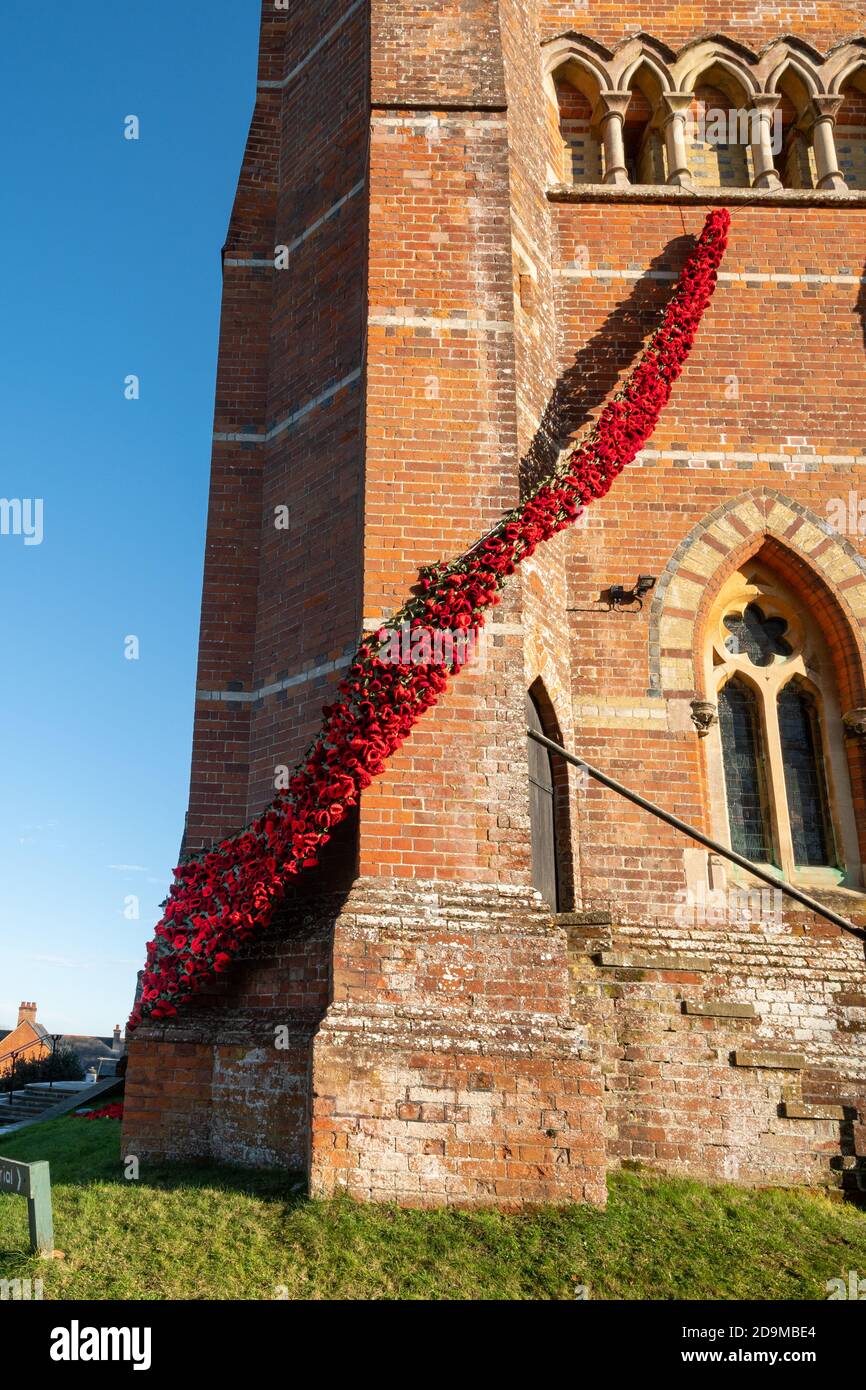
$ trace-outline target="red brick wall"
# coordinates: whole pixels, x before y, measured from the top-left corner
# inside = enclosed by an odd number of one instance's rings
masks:
[[[374,111],[371,162],[370,296],[365,495],[365,619],[376,623],[403,604],[422,564],[460,552],[518,497],[513,369],[513,293],[507,229],[508,171],[506,119],[486,112],[417,114]],[[524,719],[520,686],[520,643],[507,625],[513,621],[513,600],[497,611],[487,649],[487,671],[467,674],[392,760],[386,773],[364,796],[361,820],[361,870],[368,874],[529,882],[526,843],[515,844],[499,824],[500,812],[520,795],[513,768],[515,750],[522,748]],[[480,712],[496,708],[493,723]]]
[[[571,671],[580,749],[589,759],[689,822],[709,832],[702,746],[687,720],[676,721],[651,668],[652,602],[639,613],[610,612],[599,597],[613,582],[631,582],[640,573],[662,576],[677,548],[714,509],[744,493],[773,488],[826,520],[828,499],[859,489],[860,464],[832,461],[859,455],[862,441],[863,329],[857,284],[778,282],[776,275],[859,275],[866,246],[866,209],[735,207],[725,270],[723,278],[703,325],[695,350],[650,444],[651,457],[633,467],[607,497],[591,509],[588,526],[569,535],[570,606],[578,610],[579,644]],[[583,368],[575,377],[574,412],[592,414],[627,368],[671,288],[670,280],[618,279],[634,265],[671,273],[682,254],[683,233],[699,230],[706,208],[575,203],[555,205],[558,248],[557,312],[563,372],[577,359]],[[613,901],[623,917],[669,913],[683,884],[683,837],[658,824],[648,836],[647,818],[600,791],[588,791],[579,810],[578,841],[585,902]],[[645,709],[656,698],[666,710],[656,732],[623,709]],[[850,748],[852,781],[861,786],[862,752]],[[816,457],[798,466],[796,456],[811,449]],[[696,695],[701,660],[694,651]],[[863,554],[863,537],[846,538]],[[730,378],[736,377],[736,397],[730,398]]]
[[[755,50],[782,36],[794,35],[825,51],[833,45],[862,31],[862,15],[855,5],[806,0],[760,8],[743,0],[707,0],[703,3],[668,4],[661,0],[632,0],[624,5],[617,0],[593,0],[585,8],[565,0],[528,0],[539,17],[539,30],[543,38],[571,31],[586,34],[607,47],[635,34],[647,33],[677,50],[692,40],[722,33]]]
[[[368,74],[367,16],[347,0],[331,0],[278,12],[264,4],[258,97],[225,252],[225,283],[198,686],[199,690],[187,848],[194,849],[214,836],[242,825],[274,795],[275,768],[294,766],[315,731],[346,654],[355,647],[360,627],[363,392]],[[288,248],[288,266],[274,270],[275,250]]]
[[[688,860],[682,838],[560,767],[557,771],[563,899],[585,913],[552,923],[531,893],[524,698],[534,688],[552,731],[617,777],[707,830],[710,770],[689,707],[703,692],[700,653],[707,607],[722,578],[772,530],[779,564],[824,628],[847,704],[864,704],[863,537],[814,544],[831,498],[859,489],[862,456],[866,207],[853,201],[733,192],[731,250],[696,347],[648,451],[586,519],[523,565],[490,624],[485,664],[465,672],[392,761],[301,903],[214,992],[169,1027],[143,1029],[131,1048],[126,1147],[145,1156],[199,1154],[308,1168],[314,1189],[411,1203],[603,1199],[603,1164],[641,1160],[695,1174],[756,1182],[827,1181],[832,1161],[863,1166],[863,950],[790,913],[778,932],[754,922],[715,928],[678,922]],[[714,196],[547,191],[557,144],[542,78],[543,43],[571,30],[610,46],[642,29],[674,49],[718,31],[755,50],[790,32],[825,50],[858,29],[858,16],[841,6],[794,4],[761,16],[752,7],[571,5],[532,0],[332,1],[265,13],[260,83],[257,107],[226,253],[228,261],[269,261],[276,245],[292,246],[289,270],[227,263],[216,433],[260,437],[302,412],[272,438],[215,442],[201,653],[188,844],[237,826],[271,797],[275,765],[292,765],[311,736],[361,630],[398,610],[423,564],[457,554],[519,497],[598,413],[650,333]],[[714,578],[692,577],[689,647],[671,647],[662,619],[693,539],[747,495],[754,529],[739,520]],[[641,612],[613,612],[600,596],[644,572],[660,580]],[[862,834],[866,764],[855,740],[846,749]],[[803,1066],[738,1065],[735,1053],[803,1053]],[[740,1016],[699,1011],[722,1003],[749,1006]],[[289,507],[289,531],[274,528],[277,506]],[[348,898],[324,896],[361,875]],[[863,894],[845,898],[845,911],[863,912]]]

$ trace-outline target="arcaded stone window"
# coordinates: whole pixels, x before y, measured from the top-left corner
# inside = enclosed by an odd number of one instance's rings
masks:
[[[812,134],[814,121],[808,92],[801,80],[789,69],[780,77],[777,87],[780,98],[778,109],[772,113],[772,151],[775,168],[784,187],[794,189],[816,188],[818,176]]]
[[[603,174],[601,142],[597,128],[593,125],[594,105],[597,97],[588,75],[577,64],[571,64],[556,74],[555,83],[558,117],[558,133],[561,151],[560,177],[564,183],[577,185],[602,183]]]
[[[838,165],[848,188],[856,190],[866,190],[866,68],[861,67],[841,88],[842,99],[835,122],[835,140]]]
[[[734,573],[721,590],[709,615],[706,678],[709,697],[717,702],[718,719],[707,740],[714,827],[717,836],[750,861],[777,868],[785,878],[827,886],[859,884],[859,857],[840,708],[832,655],[813,614],[776,572],[757,558]]]
[[[660,126],[661,111],[660,107],[661,89],[659,82],[644,63],[631,79],[629,85],[630,98],[623,117],[623,138],[626,170],[631,184],[652,185],[665,185],[667,176],[664,142]]]
[[[751,143],[753,128],[751,95],[719,65],[714,65],[704,74],[694,90],[688,125],[689,136],[688,165],[694,186],[750,188],[753,182],[754,164]]]

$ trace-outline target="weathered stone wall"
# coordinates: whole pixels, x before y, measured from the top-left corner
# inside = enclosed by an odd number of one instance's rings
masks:
[[[600,1074],[585,1019],[570,1013],[566,936],[537,896],[522,890],[439,886],[433,882],[360,882],[350,896],[335,929],[333,1000],[313,1044],[313,1117],[312,1191],[324,1196],[342,1187],[361,1199],[389,1198],[414,1205],[586,1201],[603,1204],[605,1196]]]
[[[146,1160],[205,1158],[251,1166],[277,1165],[310,1171],[312,1190],[322,1196],[343,1188],[360,1199],[391,1199],[413,1205],[584,1201],[605,1202],[605,1161],[598,1049],[589,1042],[593,1001],[570,1006],[567,935],[532,891],[361,880],[346,898],[318,895],[314,905],[293,905],[224,983],[169,1024],[144,1026],[134,1040],[126,1094],[125,1151]]]
[[[611,1166],[636,1161],[697,1177],[755,1184],[854,1185],[866,1157],[866,1048],[866,974],[863,945],[806,915],[788,916],[781,922],[711,923],[684,920],[677,926],[648,922],[626,926],[605,922],[602,912],[592,928],[579,921],[571,929],[571,965],[576,998],[602,999],[599,1041],[604,1079],[608,1155]]]
[[[310,1062],[312,1038],[328,1005],[333,922],[339,907],[340,895],[320,894],[314,904],[286,906],[264,940],[249,948],[243,961],[173,1020],[141,1026],[131,1043],[125,1094],[124,1126],[126,1151],[146,1160],[210,1159],[250,1166],[282,1166],[304,1173],[310,1154]]]

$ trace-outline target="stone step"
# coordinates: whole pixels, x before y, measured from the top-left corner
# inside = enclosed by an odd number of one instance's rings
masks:
[[[60,1085],[55,1089],[36,1087],[27,1087],[15,1092],[11,1104],[8,1093],[0,1094],[0,1127],[23,1120],[37,1119],[42,1113],[52,1108],[72,1095],[78,1095],[78,1090],[70,1092]]]
[[[806,1059],[803,1055],[768,1049],[769,1050],[738,1050],[734,1052],[731,1064],[738,1067],[803,1071],[806,1066]]]
[[[846,1192],[862,1194],[866,1192],[866,1167],[861,1160],[857,1166],[843,1170],[842,1175],[842,1189]]]
[[[748,1003],[739,1003],[714,1000],[700,1002],[685,1000],[683,1006],[684,1013],[699,1017],[739,1019],[756,1019],[758,1015],[753,1005]]]
[[[792,1119],[823,1120],[841,1121],[856,1118],[856,1112],[853,1107],[846,1107],[840,1104],[809,1104],[798,1101],[783,1101],[781,1109],[782,1117]]]
[[[60,1085],[55,1089],[37,1089],[35,1095],[28,1095],[26,1091],[16,1092],[11,1106],[7,1097],[0,1097],[0,1135],[12,1126],[37,1124],[61,1116],[79,1108],[103,1103],[123,1090],[123,1080],[112,1076],[93,1085],[77,1086],[69,1090]]]
[[[716,969],[714,962],[706,957],[670,953],[646,954],[640,952],[616,950],[612,951],[605,950],[598,953],[593,957],[597,964],[605,968],[634,969],[689,973],[705,973]]]
[[[830,1167],[844,1192],[861,1194],[866,1192],[866,1158],[850,1155],[837,1155],[830,1158]]]
[[[20,1123],[26,1121],[30,1122],[38,1118],[40,1113],[14,1107],[0,1107],[0,1130],[8,1126]]]
[[[556,919],[559,924],[566,927],[612,926],[613,920],[610,911],[597,911],[592,910],[588,911],[557,912]]]
[[[61,1096],[45,1098],[23,1095],[10,1103],[17,1108],[25,1109],[32,1113],[39,1113],[57,1103]],[[9,1108],[10,1104],[7,1097],[0,1100],[0,1112],[5,1107]]]

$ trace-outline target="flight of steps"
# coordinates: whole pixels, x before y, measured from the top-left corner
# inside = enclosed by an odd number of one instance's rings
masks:
[[[9,1093],[0,1093],[0,1134],[6,1126],[35,1122],[48,1110],[77,1093],[63,1088],[63,1083],[57,1083],[50,1089],[40,1085],[26,1086],[22,1090],[13,1092],[11,1102]]]
[[[608,1142],[612,1160],[645,1162],[684,1173],[699,1167],[708,1175],[759,1184],[766,1180],[773,1185],[819,1182],[850,1195],[866,1194],[866,1118],[861,1087],[846,1085],[837,1072],[808,1058],[809,1045],[775,1040],[761,990],[743,988],[756,966],[720,964],[706,943],[678,942],[671,950],[613,922],[609,914],[585,912],[558,918],[568,930],[573,1009],[579,1017],[591,997],[601,995],[599,1039],[608,1115]]]

